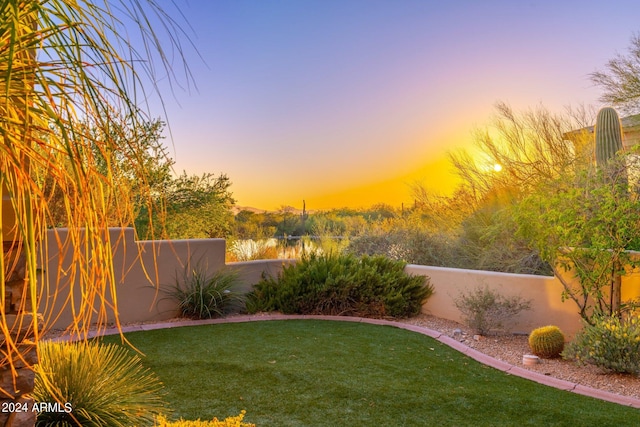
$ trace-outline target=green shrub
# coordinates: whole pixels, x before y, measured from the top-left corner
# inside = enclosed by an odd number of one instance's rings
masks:
[[[640,374],[640,320],[634,316],[621,319],[614,316],[602,316],[594,318],[592,326],[586,323],[584,327],[575,337],[563,354],[564,358],[574,359],[580,364],[592,364],[607,370],[622,373]]]
[[[227,270],[218,270],[212,275],[207,275],[203,268],[197,267],[191,270],[190,274],[185,273],[182,280],[177,280],[174,286],[167,292],[170,297],[178,301],[179,313],[182,317],[197,319],[205,319],[223,316],[235,310],[238,311],[244,307],[245,295],[236,291],[239,281],[237,273]]]
[[[162,385],[154,374],[142,366],[140,358],[121,346],[82,342],[72,343],[43,342],[39,344],[39,362],[35,367],[36,376],[33,396],[36,402],[59,403],[71,412],[42,412],[38,414],[37,426],[46,426],[69,427],[78,425],[87,426],[124,427],[152,425],[156,416],[162,415],[165,410],[161,396]]]
[[[530,334],[528,340],[529,345],[534,354],[544,358],[552,358],[559,357],[564,348],[565,342],[565,337],[561,330],[556,326],[551,325],[534,329]]]
[[[169,422],[162,416],[158,417],[156,426],[159,427],[255,427],[255,424],[242,422],[247,411],[243,411],[237,416],[229,417],[221,421],[215,418],[211,421],[202,421],[198,420],[194,421],[186,420],[181,420],[173,422]]]
[[[510,319],[524,310],[530,309],[531,301],[525,301],[520,297],[516,296],[508,298],[501,295],[496,291],[492,290],[486,287],[478,287],[468,293],[462,292],[454,301],[455,305],[461,312],[465,323],[478,334],[485,335],[494,329],[498,329],[502,327],[504,321]]]
[[[358,258],[353,255],[322,255],[312,254],[302,258],[299,262],[285,267],[278,278],[268,277],[256,284],[247,303],[247,308],[250,312],[263,311],[279,311],[289,314],[318,314],[345,315],[369,317],[404,317],[418,315],[425,300],[433,294],[433,288],[425,276],[410,276],[404,272],[405,263],[380,256]]]

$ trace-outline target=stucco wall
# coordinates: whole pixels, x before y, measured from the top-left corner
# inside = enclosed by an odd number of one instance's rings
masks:
[[[412,265],[408,265],[405,270],[411,274],[430,276],[435,292],[423,307],[423,312],[456,321],[461,321],[460,311],[455,307],[454,299],[462,293],[479,286],[487,286],[505,296],[520,296],[526,300],[531,300],[531,310],[524,311],[505,327],[506,331],[528,333],[534,328],[547,325],[556,325],[570,338],[582,328],[582,322],[577,305],[571,300],[562,301],[563,286],[559,279],[555,277],[505,273]],[[622,301],[640,300],[640,269],[628,272],[622,279]],[[564,279],[568,281],[577,280],[569,273],[565,273]],[[631,253],[632,257],[640,257],[640,253]]]
[[[480,287],[488,287],[505,296],[519,296],[526,300],[531,300],[531,310],[523,311],[510,322],[505,325],[505,329],[511,332],[529,333],[534,328],[552,324],[558,326],[567,336],[572,336],[582,327],[576,306],[571,301],[561,302],[562,285],[559,280],[553,277],[505,273],[412,265],[407,265],[406,270],[409,274],[430,276],[430,283],[434,286],[434,294],[423,307],[422,312],[439,317],[462,322],[460,311],[456,307],[454,301],[461,293]]]
[[[116,305],[121,323],[147,322],[165,320],[176,317],[178,304],[163,292],[181,279],[184,273],[196,267],[211,273],[223,268],[232,269],[238,272],[242,282],[241,290],[247,292],[265,274],[276,276],[291,260],[263,260],[225,264],[225,239],[204,239],[161,241],[135,241],[134,229],[110,229],[110,238],[114,247],[114,268],[117,286],[117,306],[113,296],[108,293],[105,302],[107,306],[108,321],[113,322]],[[521,313],[505,326],[507,331],[527,333],[536,327],[552,324],[559,326],[569,338],[581,328],[581,321],[574,303],[570,301],[562,302],[562,286],[558,278],[426,266],[408,265],[405,270],[411,274],[428,276],[436,291],[423,307],[423,312],[447,319],[461,321],[460,311],[455,307],[454,300],[462,292],[481,286],[487,286],[506,296],[516,295],[532,302],[532,309]],[[64,229],[49,230],[48,261],[43,270],[52,285],[57,285],[41,291],[40,310],[46,317],[53,313],[58,313],[71,292],[79,302],[80,291],[77,280],[71,281],[66,273],[69,267],[70,259],[59,259],[57,242],[68,245],[68,231]],[[623,298],[628,299],[640,296],[640,273],[635,273],[623,279]],[[50,321],[57,328],[63,328],[71,323],[72,313],[69,304],[59,317]]]
[[[167,297],[166,291],[182,278],[186,271],[198,268],[210,274],[222,268],[231,268],[237,271],[243,280],[243,290],[248,291],[251,285],[258,282],[263,271],[272,274],[277,275],[283,265],[289,262],[285,260],[267,260],[238,263],[225,264],[225,239],[201,239],[162,241],[135,241],[134,229],[129,228],[123,229],[115,228],[109,230],[114,254],[113,260],[116,283],[117,299],[107,291],[106,302],[109,323],[115,320],[115,307],[117,307],[121,324],[165,320],[175,317],[177,313],[177,302]],[[81,291],[78,280],[71,280],[68,274],[70,263],[70,257],[59,259],[58,241],[64,247],[69,246],[68,233],[66,229],[49,230],[47,254],[49,255],[42,274],[46,274],[51,285],[48,289],[42,289],[39,309],[55,328],[66,328],[73,320],[73,311],[68,299],[70,294],[74,296],[76,303],[80,300]],[[56,319],[52,318],[53,314],[60,316]],[[95,317],[90,321],[94,322],[99,320]]]

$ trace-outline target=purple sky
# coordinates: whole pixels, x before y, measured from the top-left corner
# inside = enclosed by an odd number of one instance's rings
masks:
[[[582,103],[598,106],[599,90],[592,85],[587,74],[601,68],[618,52],[625,53],[632,35],[640,30],[640,1],[553,1],[267,0],[175,0],[192,28],[186,28],[202,58],[189,49],[185,50],[198,89],[164,94],[173,140],[172,152],[177,171],[227,173],[233,183],[231,188],[240,205],[274,210],[285,204],[300,207],[304,198],[309,209],[349,206],[367,206],[380,201],[396,205],[411,203],[410,183],[419,179],[428,187],[445,191],[451,188],[451,177],[445,158],[447,151],[472,144],[473,130],[489,123],[496,101],[505,101],[519,111],[542,104],[554,111]],[[158,117],[163,111],[154,103],[152,113]]]

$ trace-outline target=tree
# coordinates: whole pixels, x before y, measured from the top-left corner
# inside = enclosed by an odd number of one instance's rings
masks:
[[[234,216],[234,221],[233,238],[244,240],[248,239],[261,240],[270,238],[274,236],[276,231],[276,226],[265,226],[264,223],[265,214],[263,213],[258,214],[248,210],[242,210]]]
[[[452,153],[450,157],[455,168],[462,181],[460,193],[465,195],[467,210],[472,212],[462,221],[460,234],[461,256],[476,268],[523,273],[535,273],[548,272],[548,268],[540,261],[536,251],[514,233],[515,225],[511,219],[513,206],[521,199],[544,183],[554,180],[565,173],[590,163],[592,154],[592,137],[587,131],[575,131],[575,129],[583,129],[593,122],[594,112],[586,107],[569,108],[562,114],[553,113],[542,106],[519,113],[514,111],[508,104],[500,102],[496,106],[496,114],[490,127],[477,131],[475,137],[476,155],[469,151]]]
[[[233,215],[230,209],[235,202],[229,189],[231,185],[229,178],[223,174],[218,176],[208,173],[201,175],[188,175],[184,172],[179,176],[167,182],[164,189],[154,197],[155,203],[164,205],[162,209],[156,209],[149,212],[144,205],[136,221],[136,228],[138,235],[142,238],[157,235],[169,239],[207,238],[226,237],[231,234],[233,227]]]
[[[149,210],[144,208],[150,199],[158,199],[159,195],[163,194],[172,179],[172,168],[175,162],[168,154],[167,149],[162,143],[161,135],[165,125],[160,119],[140,121],[135,127],[125,118],[113,122],[108,134],[103,134],[104,130],[83,125],[90,137],[76,136],[75,144],[78,148],[79,157],[85,165],[92,162],[100,173],[105,176],[112,176],[117,185],[117,192],[105,196],[114,202],[108,204],[110,212],[109,225],[115,226],[123,223],[133,225],[134,219],[144,211],[147,215]],[[67,215],[64,205],[64,192],[56,186],[56,182],[51,176],[45,175],[41,184],[43,193],[49,200],[49,214],[47,218],[47,227],[67,227]],[[119,206],[131,204],[133,218],[118,218]],[[140,170],[144,170],[144,176],[140,175]]]
[[[616,316],[633,307],[632,303],[620,304],[617,288],[620,275],[624,274],[626,266],[634,266],[638,261],[631,258],[628,250],[640,250],[640,199],[637,195],[630,197],[626,174],[612,174],[602,168],[598,169],[590,166],[571,174],[566,174],[541,186],[517,205],[516,214],[520,234],[529,240],[551,266],[564,287],[563,297],[573,301],[577,306],[580,314],[587,322],[591,322],[594,315]],[[638,156],[620,155],[610,166],[615,170],[621,170],[620,163],[629,166]],[[569,281],[565,272],[573,272],[579,281]]]
[[[548,275],[552,272],[546,262],[541,259],[535,248],[530,245],[528,241],[515,233],[518,227],[513,216],[513,210],[516,203],[513,195],[509,197],[502,194],[493,198],[489,198],[462,222],[456,242],[457,247],[456,254],[458,266],[465,268],[523,274],[537,274]]]
[[[555,179],[568,171],[589,163],[591,152],[591,135],[586,131],[575,131],[592,123],[595,114],[587,108],[568,109],[564,114],[555,114],[541,106],[521,113],[515,112],[507,103],[497,103],[496,114],[491,125],[476,132],[474,149],[451,153],[450,158],[462,182],[452,196],[441,196],[430,193],[418,184],[413,187],[416,206],[411,216],[418,215],[433,236],[445,231],[447,241],[455,247],[445,261],[453,263],[457,267],[524,273],[546,274],[549,269],[528,242],[515,235],[516,224],[512,220],[512,209],[521,198],[531,193],[541,184]]]
[[[283,236],[300,236],[306,233],[302,226],[301,216],[296,213],[296,209],[291,206],[287,206],[283,205],[274,215],[278,220],[276,234],[278,237]]]
[[[119,126],[119,118],[127,117],[133,130],[146,120],[139,106],[136,94],[147,95],[141,73],[150,75],[149,81],[156,81],[154,75],[156,67],[175,79],[162,46],[181,53],[181,32],[176,22],[153,1],[134,0],[77,2],[58,0],[0,0],[0,180],[3,196],[9,196],[6,207],[15,219],[15,228],[8,227],[9,217],[4,216],[0,233],[6,249],[0,262],[1,294],[4,298],[8,280],[16,274],[16,258],[23,259],[27,277],[25,293],[30,297],[16,300],[18,323],[31,324],[36,343],[47,326],[47,318],[42,322],[37,319],[38,299],[42,290],[67,284],[43,283],[36,273],[39,253],[37,242],[46,243],[46,224],[54,218],[53,202],[43,190],[44,177],[61,196],[61,206],[74,252],[66,255],[60,246],[61,256],[72,257],[72,269],[66,272],[69,286],[74,286],[77,277],[81,289],[71,293],[75,319],[69,329],[82,337],[93,322],[104,323],[106,316],[105,295],[116,293],[111,250],[107,228],[113,218],[112,199],[121,190],[113,170],[101,168],[98,153],[107,153],[123,142],[111,137],[111,131]],[[4,336],[2,367],[24,358],[24,349],[10,332],[11,323],[5,303],[0,305],[0,331]],[[131,217],[131,203],[120,203],[114,216],[120,223]],[[131,158],[132,172],[142,184],[149,182],[144,167]],[[131,23],[139,28],[142,46],[132,45]],[[156,32],[158,28],[168,30],[169,38],[163,38]],[[88,129],[98,130],[97,136]]]
[[[476,197],[466,185],[461,185],[450,195],[446,195],[438,194],[428,190],[422,183],[417,182],[412,185],[412,191],[415,202],[415,206],[410,213],[411,216],[418,216],[425,227],[435,232],[442,232],[455,233],[460,227],[464,220],[472,214],[478,203]]]
[[[496,104],[496,115],[490,128],[476,130],[474,151],[464,150],[449,154],[450,158],[467,192],[480,202],[490,194],[505,190],[516,189],[519,194],[526,194],[528,190],[535,187],[538,183],[555,178],[569,168],[579,167],[590,162],[592,155],[592,136],[586,131],[574,131],[592,125],[596,112],[584,107],[568,108],[564,114],[554,114],[542,106],[520,113],[515,112],[508,104],[501,102]],[[495,165],[500,165],[499,172],[494,169]]]
[[[627,55],[618,54],[612,59],[607,62],[604,71],[597,71],[590,74],[591,80],[597,85],[601,87],[604,91],[600,99],[606,104],[610,104],[619,108],[629,113],[636,113],[640,112],[640,35],[636,34],[631,37],[631,44],[628,49]]]

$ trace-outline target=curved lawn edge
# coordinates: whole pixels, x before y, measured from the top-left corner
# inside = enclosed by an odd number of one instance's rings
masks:
[[[481,363],[509,374],[562,390],[602,400],[636,408],[640,408],[640,399],[620,395],[548,376],[513,365],[484,354],[440,332],[425,327],[407,324],[397,321],[345,316],[261,314],[259,315],[240,315],[223,318],[196,320],[179,320],[175,321],[132,325],[124,325],[120,330],[116,328],[110,328],[90,333],[88,338],[124,333],[192,326],[232,323],[242,323],[260,321],[291,320],[320,320],[362,323],[395,327],[428,336],[452,348]],[[78,338],[71,336],[64,336],[53,339],[53,341],[73,341]]]

